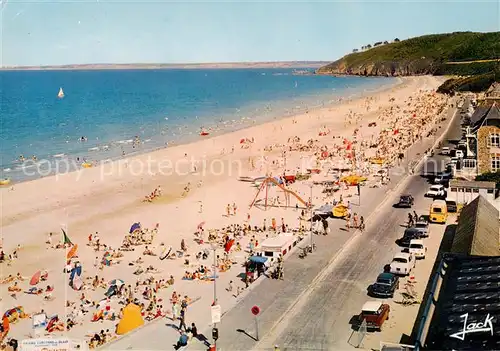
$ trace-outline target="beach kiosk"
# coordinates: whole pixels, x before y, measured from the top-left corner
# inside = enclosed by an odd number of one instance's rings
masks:
[[[292,248],[296,246],[297,242],[297,239],[294,235],[286,233],[282,233],[275,237],[269,238],[265,240],[261,243],[261,249],[262,255],[268,259],[269,263],[274,263],[279,257],[281,253],[284,256],[290,252]]]

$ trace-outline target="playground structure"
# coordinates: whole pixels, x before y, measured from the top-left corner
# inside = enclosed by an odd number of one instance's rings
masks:
[[[267,177],[269,178],[264,179],[260,186],[258,191],[250,206],[250,209],[255,205],[257,200],[260,193],[265,189],[265,201],[264,206],[267,211],[268,203],[269,187],[273,185],[279,187],[285,194],[285,205],[287,208],[290,204],[290,195],[292,195],[301,203],[307,208],[311,206],[292,190],[288,189],[283,185],[275,178],[271,177]]]

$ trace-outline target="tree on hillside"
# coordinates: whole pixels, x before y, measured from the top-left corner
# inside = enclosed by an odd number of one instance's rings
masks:
[[[390,43],[388,41],[384,41],[383,44],[385,45]]]
[[[396,38],[395,37],[394,42],[400,42],[400,39]]]
[[[368,49],[372,48],[371,44],[368,44],[366,47],[366,49]]]
[[[352,52],[354,53],[358,52],[358,49],[356,48],[357,49],[353,49]]]

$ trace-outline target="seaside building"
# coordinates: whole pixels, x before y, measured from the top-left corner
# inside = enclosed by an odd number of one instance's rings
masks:
[[[486,92],[485,95],[485,100],[491,100],[500,102],[500,83],[496,82],[494,82]]]
[[[476,199],[480,195],[494,206],[496,206],[496,201],[498,194],[495,182],[481,181],[473,181],[455,180],[451,180],[448,192],[448,197],[453,199],[459,204],[467,204],[471,202]]]
[[[484,101],[478,105],[470,119],[470,125],[467,129],[466,135],[467,139],[468,149],[473,150],[477,161],[476,169],[478,174],[500,171],[500,107],[499,109],[500,102],[492,101]],[[470,161],[464,168],[472,168],[474,162]]]
[[[412,337],[416,350],[487,350],[500,349],[500,253],[499,238],[500,226],[498,210],[482,196],[479,196],[463,208],[457,225],[450,225],[444,238],[412,333]]]

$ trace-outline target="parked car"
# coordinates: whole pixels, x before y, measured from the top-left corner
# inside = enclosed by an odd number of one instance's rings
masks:
[[[383,325],[385,321],[389,319],[390,310],[390,306],[379,301],[369,301],[364,304],[362,308],[361,313],[352,320],[352,325],[359,327],[364,319],[366,322],[368,330],[376,330],[381,331]]]
[[[408,247],[410,244],[411,240],[416,239],[420,239],[425,238],[426,234],[420,230],[414,227],[410,227],[412,228],[407,228],[404,233],[402,238],[398,239],[397,242],[398,245],[404,247]]]
[[[423,237],[428,237],[429,235],[429,222],[428,224],[427,220],[421,220],[419,219],[415,224],[413,228],[417,229],[419,231],[423,234]],[[410,227],[409,229],[411,229]]]
[[[444,201],[446,202],[447,210],[450,213],[456,213],[458,209],[457,202],[453,199],[448,198]]]
[[[399,201],[396,205],[396,207],[403,208],[411,208],[414,204],[414,198],[410,195],[401,195]]]
[[[441,197],[445,196],[445,190],[443,185],[439,184],[440,185],[432,185],[429,189],[425,194],[425,196],[435,198]]]
[[[424,245],[424,241],[421,239],[414,239],[410,241],[409,248],[409,253],[414,255],[416,259],[420,259],[418,258],[424,259],[427,251],[427,247]]]
[[[415,258],[413,254],[404,252],[400,252],[395,255],[390,265],[390,273],[401,275],[409,275],[411,271],[415,266]]]
[[[399,277],[391,273],[381,273],[377,278],[376,282],[369,287],[369,292],[370,296],[382,298],[386,298],[393,297],[395,292],[399,287]]]
[[[434,184],[439,185],[439,184],[443,185],[448,184],[452,176],[451,172],[443,172],[439,174],[434,178]]]
[[[441,152],[442,155],[449,155],[450,153],[450,148],[448,147],[442,147]]]
[[[456,150],[455,158],[456,157],[460,159],[463,159],[464,158],[464,154],[462,150]]]

